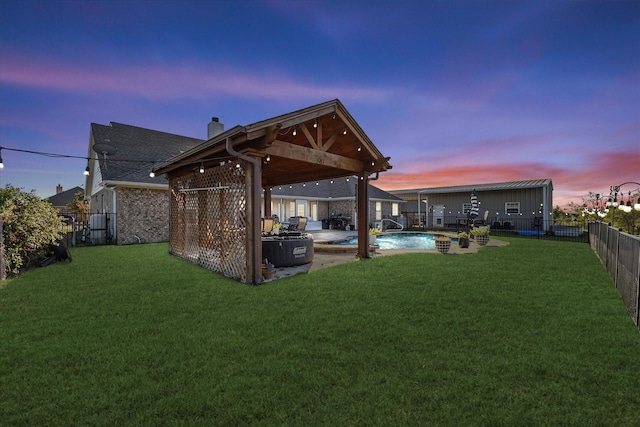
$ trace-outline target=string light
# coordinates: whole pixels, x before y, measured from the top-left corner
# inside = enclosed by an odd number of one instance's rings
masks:
[[[318,127],[317,119],[316,121],[315,119],[313,127],[316,128]]]
[[[96,157],[87,157],[54,153],[43,152],[30,150],[12,148],[0,146],[0,169],[5,168],[2,159],[2,150],[12,151],[43,156],[46,157],[57,158],[85,159],[88,163],[92,160],[96,160],[100,161],[101,159],[97,154]],[[110,158],[109,161],[112,162],[141,163],[147,164],[151,163],[153,168],[153,164],[158,160],[142,159],[116,159]],[[205,162],[211,160],[216,161],[220,161],[220,166],[226,164],[225,160],[220,160],[220,158],[214,158],[212,159],[204,159]],[[202,159],[195,162],[185,162],[180,165],[182,166],[187,166],[199,162],[203,163]],[[84,175],[86,176],[90,175],[91,170],[88,164],[84,171]],[[149,175],[154,178],[156,173],[152,170]],[[237,167],[240,167],[239,162]]]
[[[294,136],[298,135],[297,134],[297,130],[295,125],[294,124],[293,135]]]
[[[199,173],[203,174],[205,171],[205,169],[203,164],[202,162],[199,169]]]
[[[347,129],[345,128],[343,132],[343,135],[346,135],[347,133]]]

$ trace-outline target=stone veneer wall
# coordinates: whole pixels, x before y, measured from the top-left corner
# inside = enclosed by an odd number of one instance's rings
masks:
[[[117,193],[117,244],[128,244],[139,243],[135,236],[139,236],[142,241],[147,243],[156,242],[164,242],[169,240],[170,207],[169,202],[170,194],[168,190],[159,190],[128,188],[118,188]]]
[[[355,200],[339,200],[335,201],[331,201],[329,204],[329,217],[333,215],[341,215],[347,217],[351,217],[351,224],[355,226],[357,219],[355,216],[356,206]]]

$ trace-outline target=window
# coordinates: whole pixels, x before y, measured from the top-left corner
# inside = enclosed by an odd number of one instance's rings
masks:
[[[380,202],[376,202],[375,205],[375,219],[377,220],[381,220],[382,218],[382,203]]]
[[[398,216],[399,214],[399,204],[397,203],[392,203],[392,216]]]
[[[508,214],[519,214],[520,212],[520,202],[506,202],[505,205],[505,213]]]
[[[470,203],[463,203],[463,214],[467,214],[470,213],[472,206],[472,204]]]

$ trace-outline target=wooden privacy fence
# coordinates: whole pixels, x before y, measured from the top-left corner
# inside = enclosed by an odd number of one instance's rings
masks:
[[[589,241],[591,246],[596,252],[606,268],[616,287],[636,326],[640,329],[640,236],[634,236],[623,232],[605,223],[592,221],[589,225]]]

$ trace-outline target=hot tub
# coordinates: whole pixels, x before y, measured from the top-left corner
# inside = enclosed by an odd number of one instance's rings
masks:
[[[262,259],[266,259],[276,267],[284,267],[300,265],[312,262],[314,253],[313,242],[313,235],[306,233],[290,233],[288,234],[273,235],[262,237]]]

